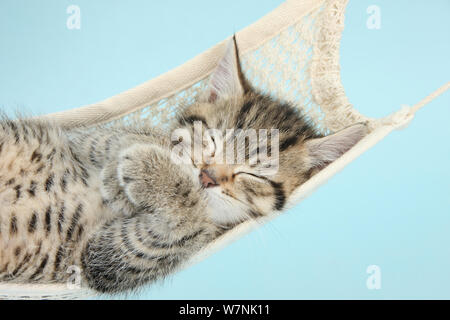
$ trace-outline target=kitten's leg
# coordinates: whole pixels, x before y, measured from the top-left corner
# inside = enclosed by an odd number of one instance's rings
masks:
[[[204,210],[205,203],[197,176],[190,168],[171,162],[169,151],[156,146],[145,144],[138,144],[124,150],[118,157],[117,166],[111,165],[110,171],[111,179],[108,183],[117,183],[136,210],[133,216],[118,216],[101,227],[92,237],[84,250],[82,260],[84,276],[90,287],[102,292],[115,292],[134,288],[145,283],[161,279],[175,270],[185,261],[214,238],[216,229],[209,221]],[[118,176],[113,178],[116,171]]]
[[[118,182],[123,189],[126,196],[139,212],[154,212],[161,216],[162,221],[170,228],[191,219],[204,218],[204,210],[206,203],[197,173],[190,166],[174,163],[171,159],[169,151],[155,145],[137,144],[126,149],[120,153],[118,158],[117,173]],[[159,226],[164,229],[163,225]]]
[[[131,217],[119,216],[104,225],[96,232],[92,236],[83,251],[81,260],[84,280],[91,289],[106,293],[121,292],[125,290],[134,289],[141,285],[162,279],[175,271],[190,257],[211,241],[213,235],[206,225],[200,222],[194,223],[192,221],[185,226],[189,233],[175,241],[169,234],[165,236],[157,234],[159,217],[151,213],[146,214],[142,213]]]

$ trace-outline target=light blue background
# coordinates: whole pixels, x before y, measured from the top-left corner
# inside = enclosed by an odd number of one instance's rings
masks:
[[[327,299],[450,298],[450,92],[423,108],[407,129],[393,134],[358,159],[302,203],[283,216],[231,245],[199,264],[172,277],[163,283],[152,287],[136,298],[165,299],[282,299],[323,298]],[[282,2],[275,0],[216,1],[207,0],[177,1],[48,0],[44,1],[0,0],[0,106],[7,111],[19,109],[39,115],[96,102],[126,90],[175,67],[267,13]],[[446,0],[418,1],[378,1],[354,0],[349,2],[341,49],[342,80],[350,101],[365,115],[380,117],[398,109],[403,104],[414,104],[450,79],[450,2]],[[381,8],[381,30],[366,29],[366,8],[373,3]],[[368,290],[366,267],[377,264],[381,269],[382,285],[381,290]],[[68,30],[66,9],[71,3],[81,7],[81,30]]]

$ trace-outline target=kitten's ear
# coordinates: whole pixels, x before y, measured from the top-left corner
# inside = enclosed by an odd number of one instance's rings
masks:
[[[236,38],[234,36],[228,43],[224,55],[219,62],[216,68],[211,75],[207,91],[203,99],[209,102],[214,102],[218,99],[236,97],[242,96],[246,90],[246,82],[241,71],[236,42]]]
[[[350,149],[366,135],[368,131],[366,124],[357,124],[346,128],[331,135],[325,137],[308,140],[305,144],[310,156],[311,163],[311,167],[320,169],[334,161]]]

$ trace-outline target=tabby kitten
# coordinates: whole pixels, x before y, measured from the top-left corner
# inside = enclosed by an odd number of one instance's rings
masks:
[[[47,121],[37,120],[1,120],[0,127],[0,281],[19,283],[64,283],[70,275],[67,271],[72,265],[79,268],[82,285],[100,292],[122,292],[164,278],[207,244],[234,226],[248,219],[258,218],[283,209],[292,191],[356,144],[367,133],[365,124],[356,124],[330,136],[322,137],[294,106],[259,92],[250,85],[241,72],[235,41],[230,41],[224,56],[211,76],[209,87],[194,103],[179,114],[169,133],[152,128],[112,127],[102,126],[69,130]],[[261,150],[247,141],[234,151],[245,151],[244,161],[234,163],[207,161],[223,153],[226,144],[249,130],[278,129],[278,133],[266,138],[265,142],[278,140],[278,147],[267,146],[264,151],[276,156],[276,170],[270,170],[266,162],[253,161]],[[201,144],[209,152],[199,161],[189,155],[192,145],[185,137],[172,134],[180,129],[195,136],[197,125],[201,126]],[[186,151],[188,161],[179,161],[173,150]],[[227,137],[219,141],[210,132],[211,128]],[[226,135],[226,129],[239,129],[231,135]]]

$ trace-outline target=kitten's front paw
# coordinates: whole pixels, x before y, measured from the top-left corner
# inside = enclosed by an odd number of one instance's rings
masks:
[[[200,194],[195,186],[194,177],[192,173],[183,171],[182,167],[176,164],[171,161],[169,152],[158,146],[148,145],[135,145],[120,153],[117,172],[120,186],[124,189],[126,195],[135,206],[147,208],[168,207],[177,208],[194,206],[200,201]]]

